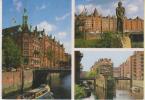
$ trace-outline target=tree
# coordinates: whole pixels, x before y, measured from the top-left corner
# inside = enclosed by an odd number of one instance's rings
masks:
[[[87,73],[87,77],[92,78],[98,77],[97,76],[97,72],[93,71],[91,71]]]
[[[20,66],[22,60],[21,57],[20,48],[18,48],[18,47],[15,43],[13,39],[9,36],[5,36],[4,38],[3,36],[3,42],[2,40],[3,44],[2,47],[2,51],[3,55],[2,53],[3,60],[2,64],[3,62],[3,67],[9,68],[10,67],[18,68],[16,67]]]
[[[85,88],[79,85],[75,85],[75,99],[80,99],[86,96]]]

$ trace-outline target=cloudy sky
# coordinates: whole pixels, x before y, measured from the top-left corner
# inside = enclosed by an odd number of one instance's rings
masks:
[[[133,55],[133,51],[81,51],[82,54],[83,52],[83,57],[81,61],[82,65],[84,66],[83,69],[83,70],[88,71],[86,70],[90,70],[91,66],[95,64],[94,63],[100,59],[101,58],[108,58],[112,60],[114,66],[112,67],[117,67],[125,61],[126,61],[129,56]]]
[[[119,0],[76,0],[76,5],[75,9],[77,14],[83,11],[85,5],[85,8],[87,8],[87,11],[91,13],[94,9],[95,8],[97,8],[99,13],[104,16],[111,15],[115,15],[115,10],[118,5],[118,3],[117,5],[118,1],[121,1]],[[144,15],[144,0],[121,0],[123,2],[123,6],[125,7],[126,11],[126,16],[130,18],[136,18],[134,17],[138,16],[142,18],[145,18],[143,17]]]
[[[47,34],[49,35],[51,34],[56,37],[57,40],[60,40],[61,43],[63,43],[66,49],[66,52],[71,52],[71,14],[71,0],[3,0],[3,16],[2,14],[3,20],[3,28],[9,27],[15,24],[13,22],[14,18],[16,21],[16,25],[18,24],[22,24],[22,16],[24,7],[27,9],[29,18],[29,24],[35,26],[37,25],[39,30],[42,30],[42,28],[45,28]]]

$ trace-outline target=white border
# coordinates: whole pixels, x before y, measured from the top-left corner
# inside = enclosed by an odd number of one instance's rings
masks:
[[[71,70],[72,68],[71,81],[71,96],[72,100],[74,100],[74,84],[75,86],[74,81],[74,74],[75,76],[74,71],[74,67],[75,69],[74,62],[74,51],[79,51],[77,50],[82,51],[142,51],[145,49],[143,48],[74,48],[74,22],[75,6],[75,0],[71,0],[71,11],[72,9],[71,14],[72,15],[71,22],[71,32],[72,36],[71,34],[72,46],[71,53],[72,57],[71,64],[72,62],[72,66]],[[0,0],[0,49],[1,47],[0,53],[1,57],[0,55],[0,64],[1,64],[0,69],[1,73],[0,71],[0,81],[1,79],[0,83],[1,81],[0,86],[0,99],[2,99],[2,0]],[[145,17],[145,10],[144,11],[144,19]],[[144,27],[144,33],[145,31],[145,25]],[[144,42],[144,48],[145,46],[145,40]],[[145,75],[144,73],[144,78],[145,76]],[[144,91],[144,96],[145,94],[145,93]],[[145,80],[144,83],[145,85]],[[143,8],[145,9],[145,7]],[[145,68],[144,71],[145,72]],[[144,89],[145,90],[145,86]],[[145,20],[144,21],[145,23]],[[145,54],[144,55],[145,57]]]

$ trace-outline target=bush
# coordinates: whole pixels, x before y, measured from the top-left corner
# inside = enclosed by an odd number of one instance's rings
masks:
[[[75,99],[80,99],[86,96],[85,90],[83,86],[77,85],[75,85]]]
[[[75,41],[75,47],[80,48],[112,48],[112,47],[116,48],[120,48],[121,46],[120,36],[121,38],[120,34],[118,34],[110,32],[105,32],[107,33],[103,33],[101,37],[103,37],[101,39],[85,40],[82,38],[76,38]]]
[[[98,75],[96,71],[91,71],[87,73],[87,77],[90,78],[96,78]]]
[[[88,47],[91,48],[95,48],[97,43],[97,40],[88,40],[80,39],[76,39],[75,42],[75,47],[80,48],[84,48]]]
[[[120,36],[121,38],[120,34],[118,34],[110,32],[105,32],[107,33],[103,33],[101,41],[101,47],[108,48],[112,48],[112,47],[116,48],[120,48],[121,47]]]

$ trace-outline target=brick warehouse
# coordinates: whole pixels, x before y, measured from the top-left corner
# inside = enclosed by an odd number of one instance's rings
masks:
[[[12,36],[17,45],[20,47],[22,56],[24,60],[24,64],[23,64],[25,68],[29,67],[33,68],[40,67],[57,67],[61,65],[63,65],[67,63],[67,61],[70,61],[70,54],[66,53],[65,54],[65,50],[63,44],[59,44],[61,43],[58,41],[56,41],[55,36],[53,39],[51,34],[50,36],[46,35],[45,34],[45,30],[39,31],[37,29],[37,25],[34,30],[33,28],[32,30],[32,26],[28,24],[28,16],[25,8],[24,12],[23,17],[22,16],[23,21],[22,25],[13,26],[8,28],[6,28],[2,30],[3,34],[3,37],[8,34]]]
[[[112,63],[111,59],[106,58],[102,58],[100,59],[94,63],[95,64],[91,67],[91,71],[97,71],[98,74],[112,76],[113,74],[113,61]]]
[[[144,63],[144,52],[142,51],[136,51],[132,56],[128,57],[128,59],[120,65],[118,66],[120,67],[116,67],[114,70],[114,72],[116,68],[118,71],[118,77],[126,77],[131,78],[131,74],[132,74],[132,78],[135,80],[143,80],[144,78],[143,79],[144,73],[143,74],[144,67],[143,69]]]
[[[113,77],[113,63],[111,59],[105,58],[100,58],[99,60],[94,63],[90,70],[93,72],[96,72],[98,77],[97,77],[96,81],[96,85],[99,87],[104,88],[104,89],[108,87],[107,86],[108,82],[110,82],[108,79],[108,78]],[[106,81],[107,80],[109,81]]]
[[[117,25],[117,20],[116,16],[108,16],[104,17],[99,14],[96,8],[95,8],[93,13],[92,14],[88,14],[85,8],[80,14],[75,15],[75,26],[76,30],[75,28],[76,33],[79,32],[84,32],[84,31],[88,33],[95,33],[112,32],[116,32],[117,27],[116,23]],[[124,32],[139,33],[143,33],[144,21],[144,20],[140,18],[137,15],[137,17],[133,19],[125,17],[124,22]]]

